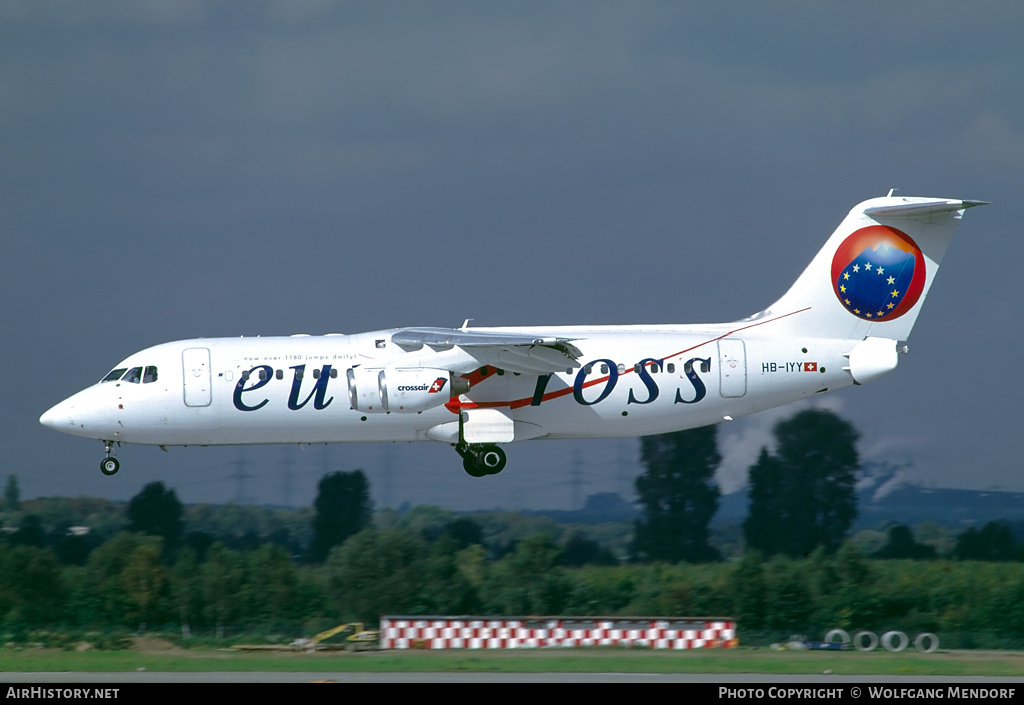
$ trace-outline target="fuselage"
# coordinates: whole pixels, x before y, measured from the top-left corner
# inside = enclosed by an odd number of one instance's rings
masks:
[[[46,425],[69,434],[109,441],[162,446],[440,440],[456,442],[459,410],[494,408],[515,422],[514,440],[541,438],[628,437],[692,428],[747,414],[853,384],[845,356],[858,341],[774,338],[770,321],[744,321],[735,323],[701,326],[645,326],[472,329],[478,331],[562,336],[575,339],[580,352],[579,366],[547,375],[529,375],[483,364],[461,348],[404,350],[391,342],[392,329],[349,335],[193,339],[162,344],[141,351],[121,361],[107,377],[50,409],[40,420]],[[346,372],[354,367],[456,369],[472,386],[467,393],[451,398],[442,393],[433,406],[419,411],[382,413],[351,408]]]
[[[453,444],[468,474],[478,477],[502,471],[507,458],[500,444],[537,438],[623,437],[665,433],[716,423],[877,378],[895,368],[963,211],[984,202],[892,195],[855,205],[782,298],[754,317],[733,323],[700,325],[483,328],[401,328],[350,335],[193,339],[150,347],[123,360],[101,381],[48,410],[39,421],[55,430],[104,441],[107,453],[100,470],[113,475],[120,465],[111,455],[114,444],[209,445],[431,440]]]

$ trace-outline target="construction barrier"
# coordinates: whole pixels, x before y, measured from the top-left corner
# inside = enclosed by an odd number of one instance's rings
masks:
[[[381,618],[381,649],[505,649],[613,646],[635,648],[668,649],[730,648],[738,645],[735,620],[728,618],[603,618],[522,617],[506,618],[478,617],[446,617],[386,616]]]

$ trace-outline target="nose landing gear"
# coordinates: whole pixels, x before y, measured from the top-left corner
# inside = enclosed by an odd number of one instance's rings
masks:
[[[507,458],[505,451],[495,444],[477,444],[471,445],[463,442],[456,445],[456,450],[463,459],[464,470],[473,477],[480,477],[497,474],[502,471],[506,464]]]
[[[120,465],[118,459],[111,456],[113,442],[109,441],[105,441],[105,447],[106,457],[100,462],[100,469],[103,474],[107,476],[111,476],[117,473]]]

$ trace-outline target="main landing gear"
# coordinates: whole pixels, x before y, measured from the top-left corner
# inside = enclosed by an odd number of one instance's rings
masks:
[[[497,474],[505,467],[507,459],[506,454],[500,447],[494,444],[475,444],[471,445],[463,441],[455,446],[456,450],[463,459],[463,467],[468,474],[474,477],[480,477]]]
[[[111,456],[113,442],[109,441],[105,441],[105,447],[106,457],[100,462],[100,469],[103,474],[107,476],[112,476],[118,472],[120,465],[118,459]]]

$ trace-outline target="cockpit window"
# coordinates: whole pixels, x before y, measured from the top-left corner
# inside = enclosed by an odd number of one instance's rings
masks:
[[[156,382],[158,378],[158,374],[157,367],[153,366],[147,366],[145,369],[143,379],[142,378],[143,383],[147,383]]]
[[[124,374],[128,368],[116,368],[108,373],[100,382],[118,381]]]
[[[124,377],[122,381],[132,383],[139,383],[141,380],[143,367],[135,367],[128,371],[128,372]]]

